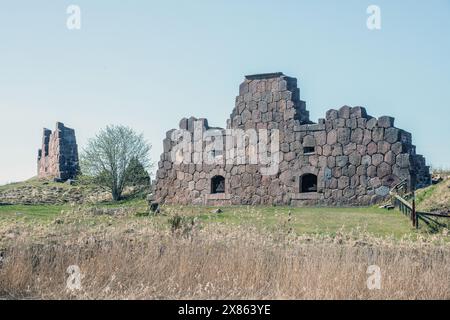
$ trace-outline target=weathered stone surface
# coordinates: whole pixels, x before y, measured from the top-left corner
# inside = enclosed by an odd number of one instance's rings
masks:
[[[304,137],[303,142],[303,147],[314,147],[316,146],[316,142],[314,136],[310,135],[308,135]]]
[[[383,140],[384,136],[384,128],[381,127],[377,127],[372,130],[372,139],[374,142],[378,142]]]
[[[358,153],[362,156],[366,155],[367,153],[366,154],[367,150],[367,147],[364,145],[357,145],[356,149]]]
[[[351,141],[357,144],[361,144],[363,142],[364,134],[364,130],[360,128],[355,128],[351,133]]]
[[[380,164],[384,161],[384,156],[381,154],[374,154],[372,157],[372,163],[374,166],[378,166]]]
[[[336,167],[332,169],[332,173],[333,177],[338,178],[342,176],[342,167]]]
[[[364,135],[362,144],[365,146],[367,146],[371,141],[372,143],[372,131],[367,129],[364,130]]]
[[[391,144],[396,143],[398,140],[399,142],[400,133],[399,129],[392,127],[390,127],[385,130],[385,141]]]
[[[357,119],[355,118],[350,118],[352,119],[347,119],[346,122],[346,127],[347,127],[353,130],[357,128],[358,126]]]
[[[361,160],[361,164],[367,166],[368,166],[372,164],[372,157],[369,155],[364,155]]]
[[[339,116],[339,114],[337,110],[331,109],[326,112],[326,120],[334,120],[338,118]]]
[[[397,142],[392,145],[391,150],[393,151],[395,155],[398,155],[403,152],[403,144],[401,142]]]
[[[350,155],[352,153],[356,152],[357,148],[357,145],[354,143],[343,144],[343,154],[346,155]]]
[[[333,120],[333,128],[337,129],[338,128],[344,128],[346,125],[346,119],[340,118]]]
[[[379,118],[378,119],[378,126],[383,128],[387,128],[395,126],[394,125],[394,119],[393,117],[383,116]]]
[[[316,145],[320,146],[324,146],[327,142],[327,133],[325,131],[321,131],[319,132],[315,132],[314,135],[316,143]]]
[[[375,177],[377,174],[377,167],[373,165],[370,165],[367,169],[367,175],[370,177]]]
[[[357,167],[356,174],[360,176],[362,175],[365,175],[367,172],[367,167],[369,166],[364,165],[360,165]]]
[[[346,188],[345,188],[343,192],[343,196],[346,198],[350,198],[354,196],[355,194],[355,189],[350,187]]]
[[[377,126],[377,122],[378,122],[376,118],[372,118],[368,120],[366,126],[368,130],[372,130],[373,129]]]
[[[350,117],[353,118],[366,118],[367,116],[367,112],[365,108],[361,107],[357,106],[359,107],[355,107],[351,108],[350,113]]]
[[[44,128],[42,142],[42,148],[38,152],[38,178],[54,179],[56,181],[62,182],[75,179],[80,170],[79,166],[78,147],[76,141],[75,132],[73,129],[65,127],[63,123],[57,122],[55,132]]]
[[[332,130],[327,133],[327,144],[331,146],[332,145],[336,144],[337,140],[337,130]]]
[[[350,180],[348,176],[341,176],[338,180],[338,188],[342,190],[343,189],[344,189],[349,186]]]
[[[330,157],[327,157],[327,164],[328,168],[334,168],[336,165],[336,157],[332,156],[328,156]]]
[[[381,186],[377,188],[375,192],[376,192],[376,194],[383,197],[388,196],[390,191],[389,187],[383,186]]]
[[[359,186],[360,182],[360,176],[356,174],[354,175],[350,178],[350,187],[354,188],[358,186]]]
[[[373,155],[373,154],[377,153],[378,149],[378,147],[376,143],[374,142],[372,142],[368,144],[367,149],[367,154],[369,155]]]
[[[332,154],[332,148],[331,146],[327,144],[328,145],[324,145],[322,149],[322,153],[323,155],[328,157],[329,156]]]
[[[348,128],[338,128],[337,131],[337,141],[342,144],[346,144],[350,142],[351,130]]]
[[[339,109],[339,117],[342,118],[346,119],[350,118],[350,112],[351,108],[348,106],[344,106]]]
[[[392,169],[391,165],[390,165],[385,162],[384,162],[380,164],[377,169],[377,176],[380,178],[382,178],[386,176],[391,174],[392,173]]]
[[[360,154],[356,152],[354,152],[349,155],[349,161],[352,165],[359,166],[361,163],[361,158],[362,158]]]
[[[379,141],[377,145],[378,147],[378,153],[383,154],[383,155],[387,153],[390,149],[391,148],[391,144],[385,141]]]
[[[387,163],[392,166],[395,162],[396,160],[396,156],[394,152],[393,151],[389,151],[385,154],[384,161]]]
[[[362,129],[365,129],[367,125],[367,119],[365,118],[359,118],[358,121],[358,127]]]
[[[188,119],[186,118],[184,118],[180,120],[179,124],[179,128],[183,130],[188,130]]]
[[[399,167],[400,165],[400,168],[409,168],[410,164],[410,155],[406,154],[401,154],[396,157],[396,162]]]
[[[373,188],[379,188],[381,186],[381,182],[380,178],[376,177],[374,177],[369,180],[369,186],[371,186]]]
[[[336,165],[339,167],[343,167],[347,165],[349,158],[348,156],[337,156],[336,159]]]
[[[399,183],[400,181],[400,179],[396,176],[392,174],[385,176],[382,180],[382,185],[387,187],[389,188]]]

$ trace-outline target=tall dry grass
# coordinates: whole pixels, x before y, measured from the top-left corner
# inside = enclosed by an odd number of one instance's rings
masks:
[[[37,244],[25,239],[19,239],[5,250],[0,269],[0,296],[12,298],[61,299],[69,298],[82,299],[450,299],[450,249],[445,242],[432,243],[430,239],[397,241],[376,239],[366,235],[339,235],[332,237],[295,236],[281,232],[269,235],[247,228],[214,225],[198,228],[192,223],[187,229],[163,230],[149,226],[137,233],[127,228],[120,228],[112,232],[101,234],[75,234],[61,242],[53,241]],[[66,289],[67,268],[71,265],[78,265],[83,275],[81,291],[72,291]],[[366,283],[368,266],[376,264],[381,268],[381,290],[368,290]]]

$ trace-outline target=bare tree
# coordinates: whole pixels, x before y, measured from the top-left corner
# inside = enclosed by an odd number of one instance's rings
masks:
[[[121,199],[124,188],[133,182],[132,171],[127,169],[137,161],[145,168],[151,168],[149,156],[151,145],[147,143],[142,134],[137,134],[129,127],[118,125],[111,125],[100,131],[95,138],[89,140],[87,145],[82,154],[81,161],[83,173],[92,176],[98,184],[108,188],[111,192],[114,201]]]

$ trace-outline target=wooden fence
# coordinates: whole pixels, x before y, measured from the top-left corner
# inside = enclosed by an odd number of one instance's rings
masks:
[[[450,218],[450,215],[447,213],[434,213],[417,211],[415,201],[415,194],[414,192],[407,194],[402,195],[395,194],[398,189],[404,187],[404,182],[397,185],[391,190],[392,200],[392,205],[397,208],[406,216],[411,220],[413,226],[417,229],[419,228],[419,221],[424,222],[429,228],[435,229],[441,227],[446,227],[446,225],[435,219],[438,218]],[[410,202],[406,199],[411,199],[411,202]]]

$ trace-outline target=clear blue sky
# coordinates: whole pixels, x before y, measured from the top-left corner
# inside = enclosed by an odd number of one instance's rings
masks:
[[[397,118],[396,125],[411,132],[418,151],[434,166],[450,167],[450,0],[414,1],[381,1],[375,0],[323,1],[200,0],[190,1],[89,1],[85,0],[57,1],[52,0],[28,1],[15,0],[0,2],[0,183],[23,180],[35,175],[37,150],[40,146],[42,126],[54,128],[56,120],[76,129],[80,149],[100,128],[110,124],[126,124],[143,133],[153,145],[152,158],[158,160],[165,131],[177,126],[180,117],[188,116],[207,117],[212,125],[223,126],[232,110],[239,85],[245,74],[281,71],[299,79],[302,99],[306,100],[313,120],[324,117],[326,110],[344,105],[363,105],[374,116],[391,115]],[[81,6],[82,30],[70,31],[66,27],[66,7],[72,3]],[[372,32],[366,28],[367,8],[371,3],[381,7],[382,30]]]

